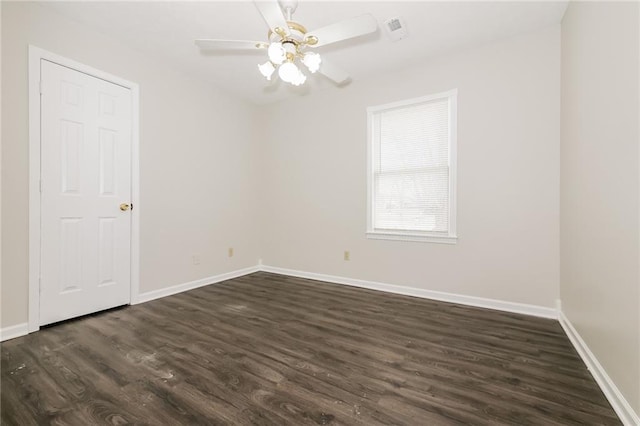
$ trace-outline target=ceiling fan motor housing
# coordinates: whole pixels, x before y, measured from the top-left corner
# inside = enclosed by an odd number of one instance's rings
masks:
[[[303,40],[307,31],[305,27],[298,23],[290,20],[286,21],[289,31],[289,35],[286,34],[278,28],[274,30],[269,29],[267,37],[270,42],[278,41],[282,41],[289,40],[295,43],[301,43]]]

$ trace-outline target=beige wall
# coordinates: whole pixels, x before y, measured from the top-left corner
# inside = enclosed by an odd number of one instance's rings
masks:
[[[268,166],[262,181],[263,238],[261,251],[264,263],[272,266],[475,296],[553,307],[559,295],[559,170],[560,100],[560,29],[555,27],[425,63],[418,63],[405,70],[370,79],[359,79],[340,91],[330,90],[281,102],[266,109],[267,136],[263,143],[263,158]],[[366,107],[454,89],[458,88],[458,245],[372,240],[366,238]],[[351,261],[343,261],[343,250],[351,250]]]
[[[639,203],[639,89],[638,3],[605,3],[571,2],[562,23],[561,238],[561,296],[564,312],[634,409],[640,413],[640,356]]]
[[[28,252],[28,111],[27,87],[28,43],[140,84],[141,97],[140,115],[141,265],[141,291],[144,292],[255,265],[258,257],[253,218],[256,210],[254,188],[257,181],[251,123],[256,112],[255,108],[232,98],[161,63],[148,58],[85,27],[32,4],[3,2],[2,25],[2,222],[2,303],[1,328],[27,322]],[[191,254],[201,255],[201,265],[193,266]],[[227,258],[228,246],[235,247],[235,257]]]
[[[1,190],[0,192],[0,329],[2,328],[1,313],[2,299],[3,301],[2,290],[2,242],[2,203]],[[2,174],[3,174],[1,165],[2,163],[2,136],[1,138],[2,130],[2,102],[0,102],[0,188],[2,188]],[[3,6],[0,0],[0,75],[1,77],[2,63],[1,46],[2,24],[2,12]],[[0,76],[0,95],[2,92],[2,80]]]

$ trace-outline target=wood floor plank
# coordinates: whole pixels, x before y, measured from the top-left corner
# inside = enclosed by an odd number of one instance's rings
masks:
[[[330,424],[335,425],[450,425],[461,424],[548,425],[621,424],[559,325],[557,321],[378,292],[261,272],[158,300],[64,322],[1,344],[0,418],[3,425],[71,424],[236,425]]]

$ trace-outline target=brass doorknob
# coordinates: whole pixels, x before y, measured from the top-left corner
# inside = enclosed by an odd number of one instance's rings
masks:
[[[130,205],[126,203],[121,203],[119,207],[121,211],[125,211],[129,210]]]

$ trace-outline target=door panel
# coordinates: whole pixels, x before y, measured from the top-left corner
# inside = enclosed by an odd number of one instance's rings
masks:
[[[41,64],[42,95],[41,102],[41,239],[40,325],[46,324],[129,303],[130,294],[130,263],[131,211],[120,211],[120,203],[131,203],[131,90],[42,59]]]

